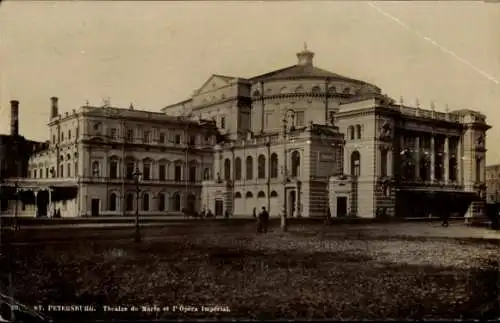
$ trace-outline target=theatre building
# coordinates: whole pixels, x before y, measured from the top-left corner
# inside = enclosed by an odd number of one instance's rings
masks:
[[[485,140],[489,127],[483,114],[470,110],[438,112],[432,106],[428,109],[396,102],[382,93],[379,87],[316,67],[313,63],[314,53],[305,48],[297,56],[297,64],[249,78],[214,74],[186,100],[165,107],[162,111],[169,115],[182,115],[213,120],[227,139],[214,150],[214,178],[202,183],[202,205],[219,213],[227,211],[231,214],[249,216],[254,208],[268,207],[272,217],[284,213],[288,216],[322,217],[326,215],[367,217],[384,216],[419,217],[431,214],[437,216],[447,212],[459,215],[481,215],[485,200]]]

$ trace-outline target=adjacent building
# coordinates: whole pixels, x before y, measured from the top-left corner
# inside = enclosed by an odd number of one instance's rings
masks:
[[[500,164],[486,166],[486,171],[487,201],[489,203],[500,203]]]
[[[59,114],[58,99],[54,96],[51,100],[51,116],[49,124],[50,142],[48,148],[30,156],[27,178],[14,178],[7,181],[28,192],[20,198],[18,214],[53,215],[55,210],[60,210],[62,216],[133,215],[138,202],[141,215],[180,214],[183,208],[201,209],[201,177],[210,178],[213,165],[213,148],[216,138],[216,127],[212,122],[167,116],[163,113],[134,110],[133,105],[128,109],[121,109],[108,106],[98,107],[85,106],[71,112]],[[137,199],[136,175],[140,183],[140,194]],[[13,213],[12,205],[8,212]]]

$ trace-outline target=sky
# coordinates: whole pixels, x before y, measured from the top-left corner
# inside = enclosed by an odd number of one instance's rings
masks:
[[[111,1],[25,1],[2,1],[0,8],[0,133],[9,133],[10,100],[20,100],[20,133],[30,139],[47,140],[51,96],[58,96],[62,113],[76,109],[88,102],[92,105],[99,105],[108,97],[112,106],[127,108],[131,102],[138,109],[158,111],[164,106],[187,98],[213,74],[248,77],[295,64],[297,51],[302,50],[304,42],[315,54],[314,65],[339,74],[374,83],[396,100],[403,96],[405,104],[413,105],[418,100],[423,108],[434,102],[437,110],[444,111],[446,103],[450,109],[474,109],[486,114],[488,123],[493,126],[487,137],[487,164],[500,163],[500,145],[495,144],[500,138],[500,83],[500,4],[462,1],[411,2],[315,1],[235,2]]]

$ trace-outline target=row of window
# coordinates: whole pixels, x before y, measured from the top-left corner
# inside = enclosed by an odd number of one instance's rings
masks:
[[[157,200],[156,210],[162,212],[166,211],[179,212],[182,210],[181,201],[181,197],[179,193],[175,193],[169,198],[166,193],[160,193]],[[109,197],[109,201],[108,208],[109,211],[119,211],[118,207],[120,198],[118,193],[111,193]],[[151,202],[152,194],[147,192],[142,195],[141,204],[141,211],[152,211],[151,206]],[[133,211],[136,206],[134,205],[136,200],[134,193],[127,193],[125,197],[125,211]],[[194,205],[196,197],[192,194],[188,194],[186,201],[186,207],[188,208]]]
[[[28,177],[33,179],[39,178],[41,179],[46,178],[67,177],[78,176],[78,160],[73,163],[70,162],[66,163],[61,163],[59,166],[59,173],[57,173],[55,167],[50,167],[52,168],[46,167],[34,168],[28,171]]]
[[[286,86],[281,88],[279,92],[280,94],[293,93],[307,93],[302,85],[298,85],[292,92]],[[338,92],[336,86],[332,86],[328,88],[328,92],[329,94],[340,93],[347,94],[351,94],[352,92],[351,88],[347,87],[346,87],[340,92]],[[315,86],[311,89],[310,93],[317,95],[324,93],[324,89],[323,89],[319,86]],[[262,95],[261,94],[260,90],[256,90],[252,93],[254,97],[258,97]],[[272,92],[272,89],[268,88],[267,91],[268,94]]]
[[[152,171],[152,163],[148,162],[142,162],[141,177],[142,180],[153,180]],[[109,177],[112,179],[118,179],[120,172],[119,173],[120,163],[116,160],[111,160],[109,163]],[[194,183],[198,178],[198,165],[195,163],[191,163],[188,167],[187,180]],[[125,163],[125,179],[134,179],[134,174],[137,169],[135,162],[131,161]],[[158,164],[158,180],[169,180],[168,166],[165,164]],[[178,181],[184,180],[183,171],[184,166],[180,164],[174,164],[173,170],[174,172],[173,180]],[[93,161],[92,166],[92,177],[102,177],[101,170],[99,161]],[[204,168],[203,177],[206,180],[211,179],[211,173],[209,168]]]
[[[65,137],[65,132],[63,131],[59,132],[59,138],[57,138],[56,134],[53,134],[52,137],[52,143],[54,144],[57,142],[63,142],[66,140],[70,141],[71,140],[73,139],[71,129],[69,129],[67,133],[67,137]],[[74,139],[78,139],[79,135],[79,129],[77,126],[76,130],[76,134]]]
[[[275,153],[271,153],[270,164],[266,167],[266,157],[262,154],[258,156],[257,164],[257,179],[266,179],[266,168],[269,168],[267,176],[271,178],[278,178],[278,155]],[[300,154],[297,150],[291,153],[291,177],[298,177],[300,172]],[[252,180],[254,176],[253,172],[254,170],[253,159],[250,155],[245,160],[246,180]],[[242,161],[240,157],[236,157],[234,163],[234,180],[242,180]],[[224,161],[224,171],[223,178],[230,181],[233,176],[231,166],[231,160],[227,157]]]
[[[358,125],[353,126],[349,126],[347,129],[347,136],[350,140],[361,139],[362,135],[362,126],[358,124]]]

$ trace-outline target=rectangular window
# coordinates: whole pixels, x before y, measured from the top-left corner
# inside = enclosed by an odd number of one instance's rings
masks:
[[[151,167],[150,164],[146,163],[143,166],[143,179],[146,180],[150,180],[151,174],[150,169],[151,171]]]
[[[67,166],[67,176],[70,177],[71,177],[71,164],[68,163]]]
[[[148,131],[144,131],[143,136],[143,142],[145,143],[149,143],[150,141],[150,132]]]
[[[305,116],[304,111],[298,111],[296,117],[296,125],[297,127],[301,127],[305,125]]]
[[[481,164],[482,162],[480,158],[477,158],[476,161],[476,182],[480,182],[481,180]]]
[[[116,140],[117,135],[117,131],[116,128],[111,128],[110,131],[110,136],[112,140]]]
[[[196,136],[190,136],[189,139],[189,145],[194,146],[196,143]]]
[[[159,142],[162,144],[166,143],[165,142],[165,132],[164,134],[163,132],[159,134]]]
[[[387,150],[382,150],[381,153],[381,159],[380,163],[381,171],[380,173],[382,177],[388,176],[387,175],[387,164],[388,154]]]
[[[71,140],[71,130],[69,130],[68,133],[68,140]]]
[[[176,165],[175,168],[175,172],[174,177],[175,181],[181,181],[182,179],[182,169],[180,165]]]
[[[175,144],[181,144],[181,136],[179,135],[175,135]]]
[[[133,142],[134,138],[134,133],[133,129],[128,129],[127,132],[126,140],[129,142]]]
[[[118,163],[116,161],[112,161],[110,165],[110,178],[115,179],[118,177]]]
[[[221,129],[225,129],[226,127],[226,120],[224,116],[222,118],[221,116],[220,123]]]
[[[128,162],[126,166],[126,178],[130,180],[131,179],[133,179],[134,169],[134,163],[132,162]]]
[[[159,165],[159,180],[163,181],[166,180],[166,165]]]

